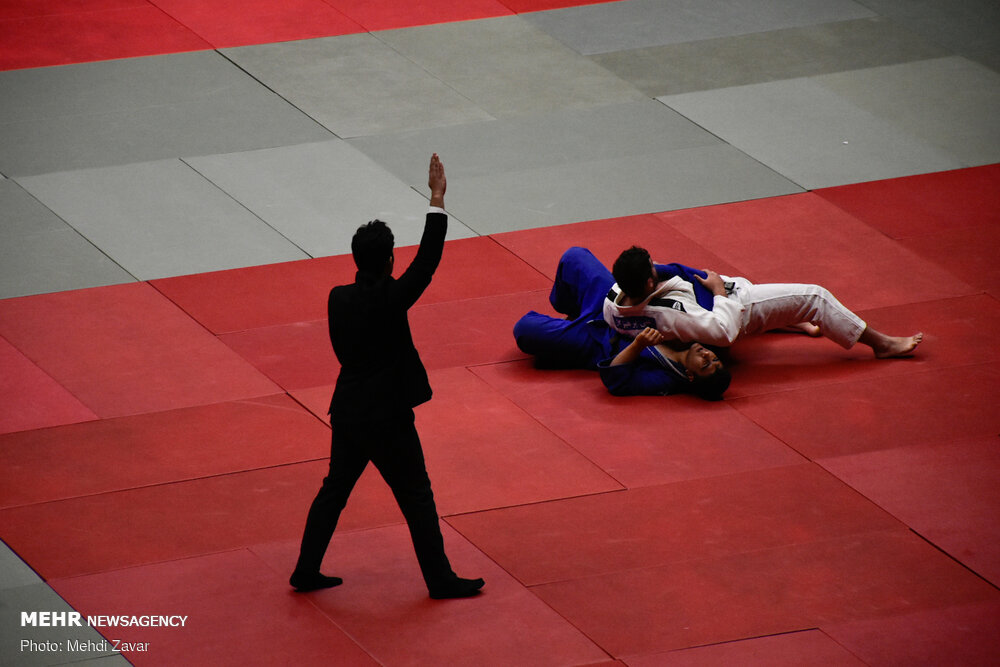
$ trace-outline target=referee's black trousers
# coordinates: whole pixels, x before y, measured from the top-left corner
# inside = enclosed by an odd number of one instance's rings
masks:
[[[398,416],[370,422],[333,421],[329,472],[310,508],[303,536],[296,572],[306,574],[319,572],[324,555],[352,490],[370,460],[391,489],[407,523],[422,574],[429,588],[444,584],[455,577],[445,552],[437,512],[420,442],[415,426],[413,411],[409,410]]]

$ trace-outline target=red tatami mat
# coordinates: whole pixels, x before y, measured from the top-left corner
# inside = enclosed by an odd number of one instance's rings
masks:
[[[1000,361],[1000,351],[983,332],[1000,329],[1000,302],[988,295],[978,295],[910,304],[859,312],[867,323],[877,330],[894,335],[910,335],[919,331],[924,333],[924,340],[911,358],[878,360],[867,346],[862,345],[846,350],[827,340],[810,338],[800,334],[766,334],[741,340],[731,350],[733,382],[727,394],[729,399],[804,387],[939,370],[976,363]]]
[[[983,228],[1000,224],[1000,164],[848,185],[818,190],[814,193],[893,238],[902,239],[941,232],[953,232],[966,228]]]
[[[449,522],[526,586],[695,560],[702,560],[885,529],[900,528],[899,522],[825,471],[811,463],[531,505],[450,517]]]
[[[147,2],[112,5],[102,2],[99,8],[80,8],[78,3],[67,11],[48,14],[29,12],[5,12],[0,24],[0,70],[48,66],[207,49],[212,46],[183,25]]]
[[[184,627],[124,627],[102,628],[106,637],[145,645],[145,651],[125,651],[125,657],[134,665],[250,665],[255,664],[320,665],[373,666],[378,664],[305,596],[294,594],[287,584],[288,572],[274,570],[246,548],[227,552],[92,575],[51,581],[52,588],[84,615],[184,615]]]
[[[149,283],[211,332],[218,334],[325,319],[328,294],[332,286],[353,281],[356,268],[350,255],[335,256],[264,265],[154,280]]]
[[[964,438],[994,435],[1000,431],[1000,413],[996,409],[996,397],[1000,388],[1000,363],[987,364],[807,388],[772,394],[727,400],[727,404],[810,459],[839,456],[904,446],[933,445]]]
[[[826,339],[815,339],[799,334],[774,333],[745,338],[730,349],[727,365],[733,376],[732,382],[724,397],[728,401],[744,397],[844,382],[852,382],[879,377],[911,373],[925,369],[927,355],[922,353],[914,357],[888,362],[875,359],[869,347],[859,346],[846,350]]]
[[[465,600],[434,601],[428,598],[405,525],[334,535],[322,571],[344,578],[344,585],[310,594],[312,602],[382,665],[453,665],[457,666],[506,665],[549,667],[553,665],[587,665],[605,660],[608,656],[586,636],[508,575],[505,571],[442,522],[445,545],[453,570],[462,577],[484,577],[486,584],[481,595]],[[278,572],[288,572],[294,565],[299,544],[290,541],[252,548]]]
[[[96,414],[102,417],[115,417],[278,393],[279,388],[144,282],[19,298],[0,301],[0,334]]]
[[[512,294],[537,290],[550,290],[551,280],[544,271],[534,271],[524,258],[512,252],[492,237],[475,237],[447,242],[441,262],[430,285],[417,304],[424,305]],[[397,268],[408,266],[415,255],[416,246],[407,246],[395,250]]]
[[[822,630],[869,665],[889,665],[939,667],[943,665],[995,665],[997,661],[997,639],[1000,635],[1000,601],[995,599],[987,602],[916,611],[903,614],[824,626]]]
[[[218,334],[325,319],[328,293],[333,286],[353,282],[356,270],[351,255],[334,256],[154,280],[151,284],[212,332]],[[486,236],[448,242],[434,279],[417,304],[421,305],[550,288],[551,282],[528,266],[519,258]],[[415,245],[395,249],[397,274],[411,262],[416,252]],[[483,274],[483,266],[489,266],[489,278]]]
[[[329,456],[329,428],[286,395],[277,395],[254,400],[216,404],[4,435],[0,435],[0,466],[8,475],[0,493],[0,507],[31,504],[285,464]]]
[[[962,227],[903,239],[900,244],[917,254],[949,271],[959,279],[977,288],[988,292],[994,297],[1000,299],[1000,264],[995,260],[1000,252],[1000,224],[995,223],[976,227]]]
[[[531,590],[615,657],[650,653],[807,629],[826,624],[847,622],[970,603],[1000,601],[998,590],[907,530],[888,530],[852,535],[711,559],[690,560],[656,568],[640,569],[537,586]]]
[[[585,457],[466,368],[431,370],[428,375],[435,396],[431,401],[416,408],[417,425],[439,512],[445,514],[476,511],[622,489],[621,485]],[[333,385],[294,392],[294,397],[317,415],[326,415]]]
[[[242,0],[237,6],[225,0],[149,0],[153,4],[216,48],[233,47],[246,45],[323,37],[362,32],[364,28],[322,0],[283,0],[279,4],[273,0]]]
[[[744,271],[743,276],[755,282],[814,283],[826,287],[849,309],[860,310],[970,294],[977,291],[950,273],[893,242],[878,231],[813,193],[806,193],[657,214],[658,218]],[[690,264],[680,257],[670,260]]]
[[[11,345],[6,339],[0,337],[0,383],[0,434],[93,420],[99,418],[65,389]]]
[[[538,293],[523,292],[480,298],[421,305],[411,309],[409,318],[415,344],[428,370],[502,362],[521,358],[525,356],[517,347],[513,337],[513,324],[538,301]]]
[[[641,656],[628,656],[625,660],[628,667],[661,667],[666,664],[672,667],[717,667],[725,665],[738,665],[742,667],[801,667],[805,665],[821,665],[825,667],[864,667],[866,664],[820,630],[807,630],[687,649]]]
[[[286,391],[318,386],[332,382],[337,376],[340,367],[331,347],[327,319],[254,329],[220,335],[219,339],[257,369]]]
[[[1000,585],[1000,495],[1000,441],[995,433],[975,438],[924,446],[911,446],[819,460],[822,466],[972,570],[995,584]]]
[[[504,394],[523,410],[627,487],[635,487],[799,463],[803,459],[770,434],[742,416],[725,402],[709,403],[690,396],[658,397],[614,397],[607,393],[595,371],[540,371],[533,368],[530,361],[476,367],[474,372]]]
[[[269,541],[299,539],[307,512],[328,468],[327,460],[218,476],[0,510],[0,525],[4,526],[3,540],[45,578],[66,577],[200,555]],[[341,519],[342,528],[347,531],[403,521],[402,517],[386,485],[369,470],[361,479]]]
[[[6,0],[0,4],[0,20],[19,19],[41,16],[70,14],[74,12],[83,11],[84,7],[89,11],[94,11],[144,6],[149,4],[144,0]]]
[[[475,299],[418,305],[409,311],[409,320],[414,342],[427,369],[459,367],[517,359],[525,356],[517,349],[512,335],[513,323],[538,299],[533,293],[515,293]],[[299,390],[334,383],[340,367],[329,342],[328,323],[324,320],[256,329],[221,335],[222,341],[285,390]]]
[[[293,390],[288,394],[316,416],[325,422],[329,424],[329,416],[328,412],[334,388],[333,380],[330,384],[299,390]]]
[[[621,485],[586,458],[466,368],[435,370],[429,373],[435,399],[417,408],[418,426],[440,513],[446,514],[509,506],[621,489]]]

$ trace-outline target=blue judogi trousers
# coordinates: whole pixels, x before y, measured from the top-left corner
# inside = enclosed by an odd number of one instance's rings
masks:
[[[560,259],[549,300],[555,310],[567,316],[564,320],[532,311],[524,315],[514,326],[514,336],[518,346],[522,351],[535,357],[539,366],[551,368],[575,368],[596,370],[600,362],[611,356],[614,334],[603,320],[603,302],[615,281],[610,271],[587,249],[572,246]]]

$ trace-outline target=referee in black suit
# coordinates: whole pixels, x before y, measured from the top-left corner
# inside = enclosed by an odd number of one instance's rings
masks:
[[[408,525],[418,562],[432,599],[467,597],[477,594],[484,584],[483,579],[462,579],[453,572],[444,550],[437,512],[414,419],[413,407],[430,400],[432,393],[425,370],[413,343],[406,313],[428,286],[442,256],[448,222],[443,203],[447,183],[442,163],[435,153],[429,163],[430,206],[417,255],[398,279],[391,277],[394,262],[392,233],[384,222],[375,220],[359,228],[352,239],[352,252],[357,269],[354,283],[332,288],[328,302],[329,334],[341,368],[330,406],[332,440],[329,472],[309,510],[298,560],[289,583],[298,591],[309,591],[341,585],[341,578],[320,574],[320,565],[350,493],[370,460],[390,487]]]

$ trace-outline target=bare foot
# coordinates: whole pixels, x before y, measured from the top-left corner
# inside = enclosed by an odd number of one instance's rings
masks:
[[[900,337],[884,336],[882,340],[876,345],[873,348],[876,358],[882,359],[887,358],[895,358],[909,356],[913,351],[922,341],[923,337],[923,333],[919,333],[908,337]]]
[[[818,326],[810,322],[803,322],[792,326],[791,329],[800,331],[811,337],[821,337],[822,334]]]
[[[803,333],[811,337],[822,337],[822,334],[819,327],[809,322],[804,322],[796,324],[776,330],[779,332],[788,333]]]

